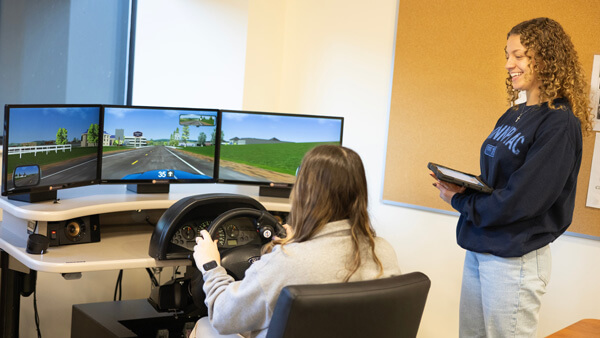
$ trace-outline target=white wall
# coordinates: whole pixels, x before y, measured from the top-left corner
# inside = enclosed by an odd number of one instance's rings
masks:
[[[164,51],[153,49],[152,55],[145,55],[147,66],[136,66],[136,85],[152,95],[136,96],[136,104],[234,108],[314,114],[340,115],[345,117],[344,144],[358,151],[365,163],[370,191],[370,210],[378,234],[386,238],[394,245],[403,272],[422,271],[432,279],[432,285],[418,337],[458,337],[458,308],[463,256],[465,252],[455,244],[455,230],[457,217],[384,204],[381,199],[388,127],[395,27],[398,0],[356,1],[283,0],[219,1],[223,6],[231,5],[234,16],[252,15],[249,19],[238,18],[248,25],[247,30],[239,30],[240,21],[233,22],[231,41],[205,42],[203,50],[213,51],[211,43],[236,50],[246,43],[247,58],[240,64],[239,57],[213,59],[215,69],[232,82],[231,87],[217,80],[214,88],[207,88],[212,95],[206,95],[193,83],[210,77],[173,76],[170,71],[199,70],[196,59],[181,56],[197,39],[196,33],[204,23],[198,19],[207,15],[204,5],[217,5],[216,0],[182,0],[160,7],[157,1],[145,1],[139,3],[154,5],[154,10],[145,12],[146,25],[160,25],[153,34],[164,44]],[[545,336],[580,319],[591,317],[600,318],[600,241],[564,236],[552,245],[554,259],[552,280],[542,306],[539,336]],[[56,308],[69,310],[72,303],[111,299],[116,275],[114,271],[87,274],[78,282],[62,282],[60,276],[43,274],[40,278],[45,296],[39,296],[42,326],[48,330],[45,336],[66,336],[64,316],[57,319]],[[148,295],[147,278],[142,271],[126,271],[126,285],[142,285],[137,289],[125,286],[123,298],[143,298]],[[21,332],[23,337],[33,337],[30,298],[23,301]],[[157,22],[168,17],[181,18],[182,24],[175,22],[167,25]],[[429,186],[422,189],[431,189],[432,198],[437,198],[436,190]],[[223,8],[218,8],[208,13],[222,13]],[[52,290],[58,290],[55,296],[51,295]],[[169,39],[180,42],[170,44]]]
[[[200,0],[185,0],[171,1],[167,4],[159,0],[146,0],[138,2],[137,30],[136,35],[133,104],[156,106],[241,109],[243,95],[245,64],[246,36],[248,17],[248,0]]]

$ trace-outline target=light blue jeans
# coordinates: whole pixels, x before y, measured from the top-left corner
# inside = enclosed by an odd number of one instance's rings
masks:
[[[460,338],[481,337],[493,338],[500,337],[536,337],[541,298],[545,293],[551,274],[551,254],[549,245],[526,254],[522,257],[506,258],[485,254],[467,251],[465,259],[460,303],[459,324],[459,334]]]

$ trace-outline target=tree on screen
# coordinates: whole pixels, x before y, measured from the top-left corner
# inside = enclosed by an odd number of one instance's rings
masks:
[[[168,145],[171,146],[177,146],[179,145],[179,141],[178,141],[180,137],[179,132],[179,128],[176,128],[175,132],[172,135],[171,133],[170,139]]]
[[[199,135],[198,139],[198,143],[202,146],[204,146],[206,142],[207,136],[204,132],[201,132]]]
[[[189,132],[189,126],[185,125],[187,126],[183,126],[183,130],[182,137],[181,137],[183,141],[184,145],[187,145],[187,142],[189,138],[190,133]]]
[[[67,129],[63,128],[59,128],[56,135],[56,144],[59,145],[63,145],[68,143],[68,136]]]
[[[99,130],[99,126],[98,124],[94,124],[92,123],[89,128],[88,131],[88,143],[94,144],[98,142]]]

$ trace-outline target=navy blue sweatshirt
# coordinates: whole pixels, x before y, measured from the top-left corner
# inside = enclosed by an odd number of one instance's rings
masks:
[[[466,250],[482,253],[489,253],[503,257],[518,257],[549,244],[564,232],[571,223],[573,214],[577,179],[582,157],[582,134],[579,120],[574,116],[567,100],[558,98],[554,103],[556,109],[550,109],[546,102],[540,106],[519,105],[518,109],[509,108],[498,121],[495,128],[482,145],[480,163],[482,180],[496,190],[490,195],[469,190],[452,198],[451,204],[460,214],[457,229],[457,243]]]

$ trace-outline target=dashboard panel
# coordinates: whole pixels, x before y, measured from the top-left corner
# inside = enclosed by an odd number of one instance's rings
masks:
[[[262,204],[252,197],[236,194],[216,193],[187,196],[179,200],[164,211],[156,223],[150,241],[148,252],[149,256],[157,260],[191,259],[196,237],[202,230],[207,228],[213,221],[217,220],[219,229],[213,236],[217,241],[220,251],[224,254],[233,250],[237,252],[244,252],[243,248],[255,246],[243,244],[265,243],[265,227],[256,228],[256,218],[261,219],[266,210]],[[279,223],[286,218],[288,213],[274,211],[264,216],[271,222],[275,221]],[[248,208],[251,211],[245,212]]]
[[[217,240],[217,245],[219,249],[227,249],[242,245],[251,244],[261,245],[261,240],[256,228],[255,220],[245,217],[233,219],[217,229],[217,236],[212,240]],[[200,219],[196,220],[188,220],[181,223],[171,239],[171,243],[183,249],[192,251],[196,243],[195,238],[199,235],[201,230],[206,230],[212,221],[212,219]]]
[[[246,208],[261,210],[262,206],[254,199],[246,196],[227,194],[205,194],[187,197],[177,202],[162,214],[156,224],[150,242],[149,255],[157,260],[172,259],[191,259],[196,238],[202,230],[207,230],[212,222],[223,215],[235,209]],[[243,247],[247,244],[260,246],[265,243],[265,239],[260,235],[255,222],[257,221],[255,216],[241,214],[237,217],[230,217],[225,221],[220,221],[214,238],[221,253]],[[287,218],[289,212],[275,211],[269,215],[275,217],[280,224]]]

